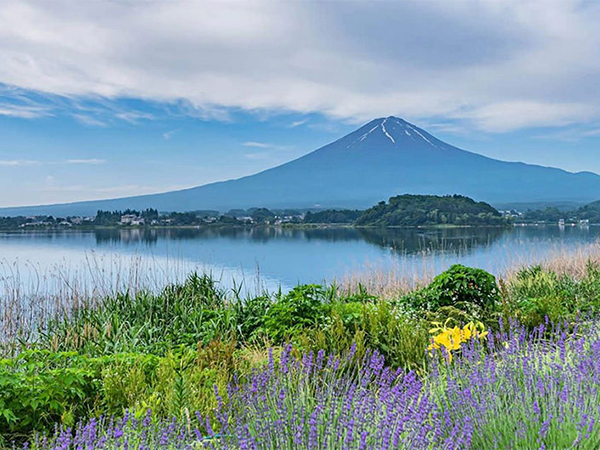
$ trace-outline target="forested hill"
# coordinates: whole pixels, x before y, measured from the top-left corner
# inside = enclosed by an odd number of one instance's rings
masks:
[[[356,221],[356,225],[361,226],[421,226],[444,225],[502,225],[507,222],[498,211],[490,205],[484,202],[476,202],[472,199],[461,195],[445,196],[423,195],[407,195],[392,196],[387,203],[381,202],[375,206],[366,210]]]
[[[590,222],[595,224],[600,223],[600,201],[596,201],[582,207],[575,211],[573,215],[580,220],[587,220]]]

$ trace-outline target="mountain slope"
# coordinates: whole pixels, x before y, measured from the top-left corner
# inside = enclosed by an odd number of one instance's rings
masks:
[[[152,207],[164,211],[185,211],[201,209],[218,209],[224,211],[232,208],[265,207],[333,207],[364,208],[395,195],[406,193],[441,195],[460,194],[491,203],[548,202],[587,202],[600,198],[600,176],[589,172],[573,173],[558,169],[514,162],[504,162],[459,149],[443,142],[421,129],[401,119],[390,117],[376,119],[338,140],[298,159],[251,176],[168,193],[109,200],[46,206],[0,209],[0,215],[35,214],[70,215],[90,215],[99,209],[110,210],[130,208],[141,209]]]

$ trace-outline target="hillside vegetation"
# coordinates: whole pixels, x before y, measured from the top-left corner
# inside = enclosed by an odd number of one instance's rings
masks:
[[[382,202],[364,212],[356,221],[356,225],[361,226],[421,226],[444,225],[504,225],[506,221],[498,211],[490,205],[484,202],[476,202],[472,199],[461,195],[445,196],[421,195],[413,195],[408,194],[391,197],[388,202]]]
[[[577,219],[582,220],[587,220],[592,223],[600,223],[600,200],[586,205],[576,210],[574,215]]]
[[[560,220],[563,220],[567,223],[576,223],[579,221],[586,221],[592,224],[600,224],[600,200],[585,205],[578,208],[565,208],[561,209],[557,207],[549,206],[544,209],[529,209],[523,212],[518,219],[518,221],[527,223],[530,222],[556,223]]]

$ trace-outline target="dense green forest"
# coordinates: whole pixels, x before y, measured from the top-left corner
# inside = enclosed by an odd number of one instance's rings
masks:
[[[447,196],[419,195],[411,195],[407,194],[390,198],[388,202],[382,202],[364,212],[356,221],[356,225],[361,226],[421,226],[444,225],[490,225],[494,226],[507,224],[507,220],[494,208],[485,202],[477,202],[467,197],[459,195]]]
[[[595,202],[591,203],[582,207],[575,211],[575,216],[580,220],[589,220],[590,223],[600,223],[600,200]]]
[[[557,207],[547,207],[542,210],[528,210],[523,213],[521,217],[523,222],[551,222],[556,223],[561,219],[565,219],[572,216],[572,213],[559,210]]]
[[[573,223],[582,220],[586,220],[595,224],[600,223],[600,201],[596,201],[576,209],[564,211],[556,207],[547,207],[542,210],[527,210],[522,214],[521,219],[524,222],[540,222],[555,223],[562,219],[569,224],[569,222]]]
[[[304,223],[331,224],[353,224],[361,215],[365,211],[359,210],[322,210],[324,211],[310,212],[310,211],[305,214]]]

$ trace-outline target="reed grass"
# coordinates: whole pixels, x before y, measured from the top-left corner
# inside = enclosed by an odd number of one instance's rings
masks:
[[[383,267],[376,264],[368,264],[364,267],[351,271],[335,280],[336,284],[342,292],[349,293],[359,292],[361,288],[382,299],[397,299],[424,286],[428,285],[437,274],[436,269],[429,260],[427,252],[422,252],[412,258],[419,261],[418,268],[413,264],[407,264],[404,259],[400,262],[396,261],[390,266]],[[517,254],[509,255],[509,263],[500,271],[494,274],[502,283],[509,283],[525,268],[535,265],[539,265],[545,270],[561,275],[566,275],[578,280],[586,278],[590,264],[600,264],[600,240],[596,242],[569,247],[562,245],[558,245],[545,252],[541,255],[532,250],[528,255]],[[442,267],[449,265],[454,261],[449,257],[448,261],[442,261]]]

